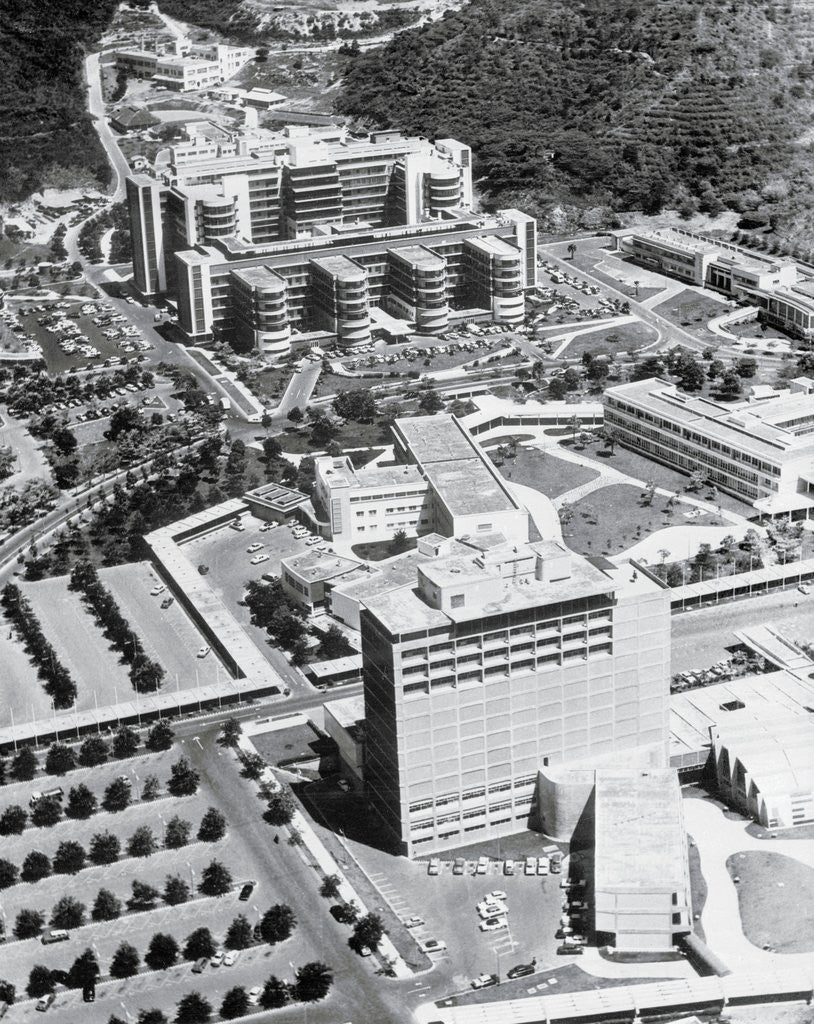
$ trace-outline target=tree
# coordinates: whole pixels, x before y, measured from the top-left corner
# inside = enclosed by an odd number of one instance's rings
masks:
[[[227,991],[221,1004],[220,1011],[220,1016],[224,1019],[229,1020],[238,1018],[247,1014],[250,1006],[248,995],[244,987],[237,986]]]
[[[190,891],[189,886],[180,876],[168,876],[166,880],[163,895],[164,901],[169,905],[178,905],[189,901]]]
[[[301,409],[295,406],[290,409],[287,414],[287,419],[293,423],[298,423],[302,422],[304,415]]]
[[[758,367],[757,360],[751,356],[744,356],[739,359],[736,365],[735,369],[738,376],[745,379],[751,378],[756,375]]]
[[[14,934],[16,938],[21,940],[35,937],[40,935],[45,924],[45,918],[43,913],[37,910],[27,909],[22,909],[18,914],[15,921],[14,930]]]
[[[229,718],[223,724],[218,740],[221,745],[233,748],[237,746],[243,731],[240,722],[233,718]]]
[[[320,888],[320,894],[324,897],[332,899],[338,897],[340,884],[341,880],[337,874],[330,874],[324,879]]]
[[[88,787],[81,783],[70,789],[68,800],[65,812],[68,817],[76,819],[86,819],[96,813],[98,806],[97,798]]]
[[[62,929],[69,929],[79,927],[84,923],[86,910],[85,906],[75,898],[66,895],[61,897],[52,909],[50,920],[51,927]]]
[[[17,884],[19,873],[17,866],[11,862],[5,859],[0,859],[0,890]]]
[[[26,992],[30,998],[38,998],[53,992],[55,988],[55,983],[53,979],[51,969],[42,965],[36,965],[30,970],[29,979],[26,988]]]
[[[258,754],[252,751],[243,754],[241,758],[241,775],[245,778],[253,780],[259,780],[267,766],[266,761]]]
[[[230,949],[240,950],[249,948],[253,943],[253,928],[246,916],[242,914],[234,918],[227,931],[224,942],[225,946]]]
[[[105,811],[116,813],[124,810],[131,804],[132,791],[129,782],[123,779],[118,778],[109,784],[105,791],[102,802],[102,806]]]
[[[157,1009],[141,1010],[137,1019],[137,1024],[169,1024],[168,1019],[164,1013]]]
[[[184,958],[189,961],[195,961],[199,959],[212,957],[217,949],[217,945],[208,927],[200,927],[191,932],[186,940],[183,951]]]
[[[564,399],[568,389],[565,381],[562,376],[557,375],[551,378],[547,386],[547,391],[548,395],[552,400],[561,401]]]
[[[63,775],[67,772],[73,770],[76,766],[76,757],[72,748],[59,743],[55,743],[50,746],[46,756],[45,765],[45,770],[48,774],[57,775]]]
[[[307,963],[297,970],[296,975],[295,987],[296,997],[303,1002],[315,1002],[327,996],[333,981],[333,972],[323,963],[315,961]]]
[[[10,1005],[15,1002],[16,994],[16,986],[5,980],[0,980],[0,1001]]]
[[[371,912],[358,919],[355,925],[353,938],[357,947],[367,947],[376,952],[384,934],[384,925],[381,917],[377,914]]]
[[[272,944],[282,942],[289,938],[296,925],[296,917],[293,911],[288,905],[278,904],[271,906],[263,915],[260,922],[260,935],[265,942]]]
[[[174,741],[175,734],[167,720],[162,719],[151,728],[148,734],[145,745],[147,749],[153,752],[163,751],[171,748]]]
[[[686,391],[693,392],[701,390],[704,384],[704,374],[703,369],[699,363],[691,357],[686,357],[681,363],[679,370],[679,381],[680,387]]]
[[[74,841],[68,840],[60,843],[53,857],[53,869],[55,873],[66,874],[74,874],[85,868],[86,852],[82,845]]]
[[[199,891],[205,895],[223,895],[231,889],[233,883],[231,873],[219,862],[214,860],[203,869],[200,883],[198,887]]]
[[[200,779],[199,773],[193,769],[186,758],[182,757],[176,763],[171,766],[171,776],[167,788],[171,795],[176,796],[193,795],[197,790]]]
[[[290,823],[293,818],[296,807],[293,797],[287,789],[281,789],[269,796],[267,808],[263,816],[267,823],[280,828]]]
[[[150,941],[147,952],[144,958],[146,964],[152,970],[161,970],[169,968],[176,962],[179,951],[178,944],[173,936],[162,933],[155,933]]]
[[[706,470],[700,469],[690,472],[690,481],[688,489],[696,491],[703,487],[706,483],[708,479],[708,475]]]
[[[118,897],[108,889],[102,888],[98,892],[91,911],[92,920],[97,921],[106,921],[118,919],[121,915],[122,911],[122,904]]]
[[[43,797],[37,801],[31,813],[31,820],[32,824],[38,827],[52,827],[59,822],[62,817],[62,808],[59,802],[56,798],[49,798]]]
[[[726,368],[725,364],[720,360],[716,359],[712,359],[707,371],[707,376],[710,381],[712,381],[721,376],[725,372]]]
[[[443,409],[443,401],[434,390],[429,389],[424,392],[419,400],[418,406],[422,413],[429,415],[435,415]]]
[[[21,834],[25,829],[28,819],[28,814],[20,805],[11,805],[5,809],[0,817],[0,835],[4,835]]]
[[[148,802],[156,799],[160,790],[160,784],[158,778],[154,775],[149,775],[145,778],[142,790],[142,800]]]
[[[111,960],[109,971],[111,977],[117,979],[123,979],[131,977],[137,974],[140,968],[140,957],[136,948],[124,940],[116,950]]]
[[[117,731],[113,740],[112,750],[115,757],[121,759],[131,757],[137,752],[139,745],[139,739],[138,735],[134,730],[127,726],[122,725]]]
[[[40,851],[32,851],[28,853],[23,861],[20,876],[23,881],[28,882],[36,882],[50,875],[52,870],[51,860],[47,855]]]
[[[101,974],[97,958],[92,949],[88,948],[74,961],[68,972],[67,983],[71,988],[84,988],[95,984]]]
[[[134,857],[147,857],[152,855],[158,848],[156,838],[152,830],[149,826],[145,825],[137,828],[128,841],[127,848],[128,855]]]
[[[191,823],[183,819],[178,816],[174,816],[167,824],[164,837],[164,846],[169,849],[177,849],[187,845],[189,842],[191,831]]]
[[[226,819],[222,813],[214,807],[209,807],[203,816],[198,830],[197,837],[199,841],[214,842],[220,840],[225,835],[227,824]]]
[[[128,901],[128,908],[138,910],[151,909],[156,903],[160,896],[158,889],[147,883],[134,879],[131,883],[132,894]]]
[[[120,854],[120,841],[116,835],[108,831],[94,834],[91,840],[89,850],[89,858],[93,864],[98,865],[110,864],[116,861]]]
[[[28,781],[33,779],[39,765],[36,755],[30,747],[24,746],[19,749],[12,759],[9,772],[12,778],[18,781]]]
[[[742,386],[740,378],[736,372],[730,369],[725,372],[722,377],[718,389],[719,397],[726,399],[731,399],[740,395]]]
[[[359,390],[355,391],[342,391],[337,395],[332,404],[333,411],[343,419],[369,423],[375,418],[377,411],[375,399],[371,392],[366,390]]]
[[[82,744],[79,750],[78,759],[79,764],[86,767],[92,767],[103,763],[108,759],[109,753],[109,748],[106,742],[99,736],[90,736]]]
[[[175,1019],[176,1024],[206,1024],[211,1020],[212,1012],[212,1007],[209,1001],[196,992],[192,992],[183,997],[178,1003]]]
[[[576,245],[572,242],[568,244],[567,250],[570,258],[573,262],[574,257],[576,253],[577,249]]]
[[[262,1008],[268,1010],[275,1009],[286,1005],[289,1001],[290,997],[290,993],[288,985],[283,981],[272,974],[266,981],[259,1001]]]

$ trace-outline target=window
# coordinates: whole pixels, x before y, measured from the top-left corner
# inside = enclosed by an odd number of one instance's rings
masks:
[[[460,608],[464,606],[465,599],[463,594],[458,595],[451,595],[451,608]]]
[[[477,525],[477,532],[492,532],[492,523],[483,523]]]

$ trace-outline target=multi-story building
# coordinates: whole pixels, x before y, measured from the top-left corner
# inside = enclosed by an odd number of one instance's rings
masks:
[[[218,334],[226,337],[248,332],[262,350],[276,355],[287,351],[291,331],[331,330],[345,348],[364,345],[371,339],[370,311],[374,306],[396,315],[408,315],[406,296],[415,301],[415,330],[435,331],[458,310],[472,310],[473,287],[482,311],[497,321],[512,324],[522,317],[523,290],[535,285],[527,276],[528,223],[523,215],[510,210],[493,217],[471,215],[402,228],[327,231],[311,239],[255,245],[216,235],[221,210],[213,206],[207,227],[206,208],[201,220],[209,242],[175,254],[166,287],[175,289],[180,327],[192,343],[209,342]],[[257,302],[236,301],[235,291],[249,286],[244,276],[236,287],[236,275],[251,269],[252,288],[278,295],[278,311],[286,310],[287,324],[275,323],[273,333],[259,320],[248,322],[244,316]],[[495,276],[475,274],[480,264],[467,258],[478,241],[501,250],[507,267]],[[144,208],[155,206],[147,201],[151,190],[137,177],[131,187]],[[141,269],[136,280],[148,280]],[[145,266],[152,255],[145,248]]]
[[[188,91],[212,88],[219,85],[236,74],[244,65],[254,58],[255,50],[249,47],[233,47],[222,44],[196,45],[187,40],[175,39],[171,52],[161,54],[157,50],[139,49],[121,49],[114,52],[116,67],[130,75],[151,79],[157,84],[176,91]]]
[[[752,504],[761,514],[809,517],[814,506],[814,382],[805,377],[791,381],[788,389],[759,391],[761,397],[735,403],[722,403],[685,394],[673,384],[656,378],[619,385],[608,389],[605,396],[605,425],[616,430],[620,443],[688,474],[700,470],[718,487]]]
[[[814,338],[814,282],[804,278],[799,267],[790,261],[757,253],[737,245],[677,228],[665,228],[647,232],[625,229],[615,232],[618,250],[647,267],[653,268],[694,285],[707,287],[758,308],[765,322],[795,336],[807,339]]]
[[[313,236],[321,227],[345,225],[354,230],[439,219],[472,205],[471,154],[468,147],[449,139],[432,144],[424,138],[406,137],[397,132],[376,132],[364,137],[353,136],[346,128],[291,126],[277,132],[246,126],[224,138],[213,140],[201,135],[171,149],[169,168],[151,184],[163,201],[170,190],[173,198],[165,220],[154,228],[167,234],[166,254],[169,262],[173,253],[209,241],[205,232],[198,231],[194,215],[177,212],[179,207],[195,205],[199,198],[195,187],[204,186],[225,205],[230,205],[235,236],[247,243],[261,244]],[[134,263],[142,259],[141,250],[134,248]]]
[[[336,468],[341,486],[332,487],[333,459],[317,465],[317,494],[336,517],[345,539],[358,539],[359,522],[370,540],[392,534],[400,506],[416,532],[437,531],[419,538],[418,551],[405,557],[412,571],[403,579],[357,574],[338,588],[353,590],[359,604],[365,688],[365,782],[368,798],[408,855],[419,855],[521,830],[537,820],[540,773],[557,766],[665,765],[667,759],[670,619],[669,593],[639,574],[601,559],[585,560],[554,540],[529,541],[529,518],[453,416],[397,420],[394,429],[396,458],[390,495],[366,486],[374,481],[351,476],[347,463]]]
[[[408,536],[435,533],[443,537],[500,533],[509,539],[528,541],[528,517],[507,488],[501,476],[454,416],[444,415],[434,417],[397,420],[393,430],[398,465],[355,469],[347,457],[320,457],[315,460],[315,498],[328,519],[332,539],[352,544],[392,539],[401,530]]]

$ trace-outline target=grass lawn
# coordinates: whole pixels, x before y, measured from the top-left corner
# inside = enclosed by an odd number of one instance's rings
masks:
[[[688,845],[688,858],[693,914],[699,916],[699,920],[695,921],[693,927],[694,932],[701,940],[705,942],[705,933],[700,918],[706,902],[708,888],[700,866],[700,856],[696,845]]]
[[[642,322],[620,324],[618,327],[611,325],[574,338],[561,355],[568,357],[581,357],[585,352],[596,353],[601,351],[611,353],[620,351],[635,352],[657,340],[656,330]],[[612,337],[616,341],[609,341]]]
[[[592,444],[582,453],[589,458],[596,459],[599,468],[605,465],[618,470],[644,482],[651,480],[659,487],[681,493],[687,490],[689,476],[649,459],[642,455],[617,445],[612,456],[598,444]],[[754,515],[754,510],[752,506],[718,490],[714,501],[725,510],[746,516]],[[706,489],[703,488],[692,496],[702,499],[706,496]]]
[[[535,448],[519,448],[515,459],[507,458],[497,463],[503,476],[513,482],[530,486],[551,498],[556,497],[574,488],[589,482],[600,475],[597,471],[560,459],[555,456]]]
[[[351,550],[359,558],[366,561],[377,561],[386,559],[392,557],[397,553],[391,548],[392,541],[378,541],[353,545]],[[417,537],[411,537],[406,540],[402,553],[417,548]]]
[[[569,524],[563,527],[563,537],[567,546],[583,554],[612,555],[626,549],[663,526],[662,503],[658,499],[649,507],[641,504],[641,489],[627,484],[614,484],[588,495],[573,506],[575,514]]]
[[[695,324],[705,324],[709,320],[726,312],[728,307],[725,301],[699,294],[686,288],[676,295],[654,307],[654,312],[682,326],[689,327]]]
[[[814,951],[814,870],[791,857],[777,853],[747,851],[728,858],[727,868],[731,876],[741,878],[737,888],[741,919],[744,933],[753,944],[761,948],[766,944],[779,953],[797,953]]]
[[[528,434],[504,434],[496,437],[487,439],[479,442],[484,449],[494,447],[505,444],[509,444],[513,442],[518,444],[523,441],[533,439],[534,435]]]
[[[377,423],[366,423],[348,422],[339,431],[336,440],[341,449],[351,448],[374,447],[392,443],[390,431]],[[283,451],[292,454],[314,454],[325,449],[310,444],[310,428],[300,429],[286,429],[282,434],[276,435]]]

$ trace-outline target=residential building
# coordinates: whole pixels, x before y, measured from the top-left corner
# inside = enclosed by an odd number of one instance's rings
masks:
[[[615,429],[621,444],[688,474],[701,470],[711,483],[753,505],[758,513],[769,515],[790,515],[809,518],[814,503],[814,385],[806,377],[791,381],[788,389],[770,389],[742,402],[724,403],[685,394],[670,382],[655,378],[611,387],[605,393],[605,426]]]

